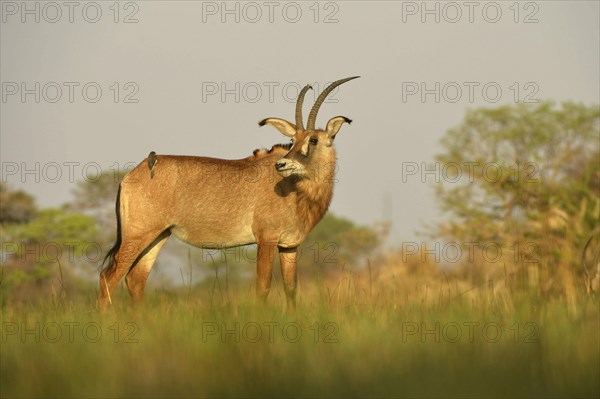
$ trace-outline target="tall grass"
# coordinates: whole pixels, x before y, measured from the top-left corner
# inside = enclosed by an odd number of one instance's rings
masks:
[[[579,289],[572,298],[564,296],[542,297],[535,288],[511,288],[505,273],[476,285],[460,274],[446,273],[417,262],[401,262],[389,255],[369,268],[343,268],[320,278],[301,278],[299,304],[297,312],[286,312],[284,293],[277,280],[266,305],[256,303],[251,282],[243,280],[182,287],[168,290],[150,289],[144,307],[131,308],[124,288],[114,294],[115,308],[103,317],[96,312],[93,290],[87,299],[67,297],[41,304],[4,302],[2,308],[2,337],[0,391],[2,397],[257,397],[269,396],[460,397],[597,397],[599,393],[599,300]]]

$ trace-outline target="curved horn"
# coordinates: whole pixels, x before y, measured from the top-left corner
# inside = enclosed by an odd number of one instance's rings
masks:
[[[308,119],[308,123],[307,130],[314,130],[316,121],[317,114],[321,105],[324,101],[328,94],[332,91],[338,86],[346,82],[361,77],[359,76],[355,76],[335,81],[326,88],[322,92],[317,99],[310,112]]]
[[[304,130],[303,120],[302,115],[302,108],[305,95],[308,90],[313,88],[308,83],[300,92],[297,99],[296,108],[296,129],[299,130]]]

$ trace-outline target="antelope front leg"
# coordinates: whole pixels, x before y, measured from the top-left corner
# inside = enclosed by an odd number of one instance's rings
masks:
[[[265,242],[258,244],[257,263],[257,275],[256,288],[257,296],[265,303],[270,290],[272,278],[272,269],[274,258],[274,251],[276,244]]]
[[[279,253],[282,277],[287,300],[288,309],[294,310],[296,306],[297,271],[297,248],[285,248],[279,247]]]

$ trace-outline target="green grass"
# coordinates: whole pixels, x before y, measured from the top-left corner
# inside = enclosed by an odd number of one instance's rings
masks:
[[[305,295],[294,314],[287,313],[280,294],[273,292],[267,306],[256,304],[253,294],[239,287],[231,290],[229,304],[212,299],[208,291],[150,292],[145,307],[132,310],[125,295],[118,295],[119,304],[108,315],[99,316],[92,301],[63,300],[53,305],[3,305],[2,320],[0,393],[1,397],[233,397],[296,396],[323,397],[350,396],[375,397],[599,397],[599,301],[582,295],[577,301],[575,313],[563,300],[532,301],[525,296],[514,295],[510,308],[497,301],[459,298],[442,306],[413,298],[395,303],[385,297],[329,301],[325,295]],[[35,333],[24,333],[25,328],[39,332],[39,343]],[[239,331],[221,335],[225,328],[235,330]],[[73,326],[73,336],[69,337],[69,325]],[[257,337],[258,326],[263,334]]]

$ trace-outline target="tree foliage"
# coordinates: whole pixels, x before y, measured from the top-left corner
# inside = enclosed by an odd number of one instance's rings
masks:
[[[13,191],[4,183],[0,182],[0,224],[11,223],[22,223],[31,220],[35,215],[37,209],[35,205],[35,201],[33,197],[27,193],[21,190]]]
[[[600,205],[600,109],[597,105],[589,106],[568,102],[557,105],[551,102],[543,102],[535,105],[510,105],[492,109],[477,109],[468,112],[461,125],[449,131],[441,142],[443,150],[436,158],[445,181],[436,187],[441,206],[448,216],[448,220],[440,224],[437,233],[444,237],[461,241],[478,241],[493,240],[505,243],[527,240],[534,241],[547,261],[552,260],[578,266],[579,254],[589,237],[598,233]]]
[[[359,265],[380,246],[385,236],[385,229],[380,229],[358,225],[347,219],[328,212],[309,234],[300,249],[300,265],[309,266],[316,264],[324,267],[336,265],[348,264]]]
[[[11,292],[14,288],[13,296],[29,297],[38,295],[34,292],[52,290],[53,277],[58,278],[64,290],[63,273],[70,276],[76,264],[91,264],[89,257],[98,258],[99,247],[96,240],[98,231],[96,223],[92,217],[64,209],[50,208],[39,210],[27,217],[15,217],[13,212],[11,217],[3,218],[0,224],[1,234],[1,247],[2,289]],[[6,198],[26,199],[21,204],[33,204],[33,198],[24,192],[13,191],[4,186],[2,194]],[[5,207],[12,210],[22,208],[10,203]]]

